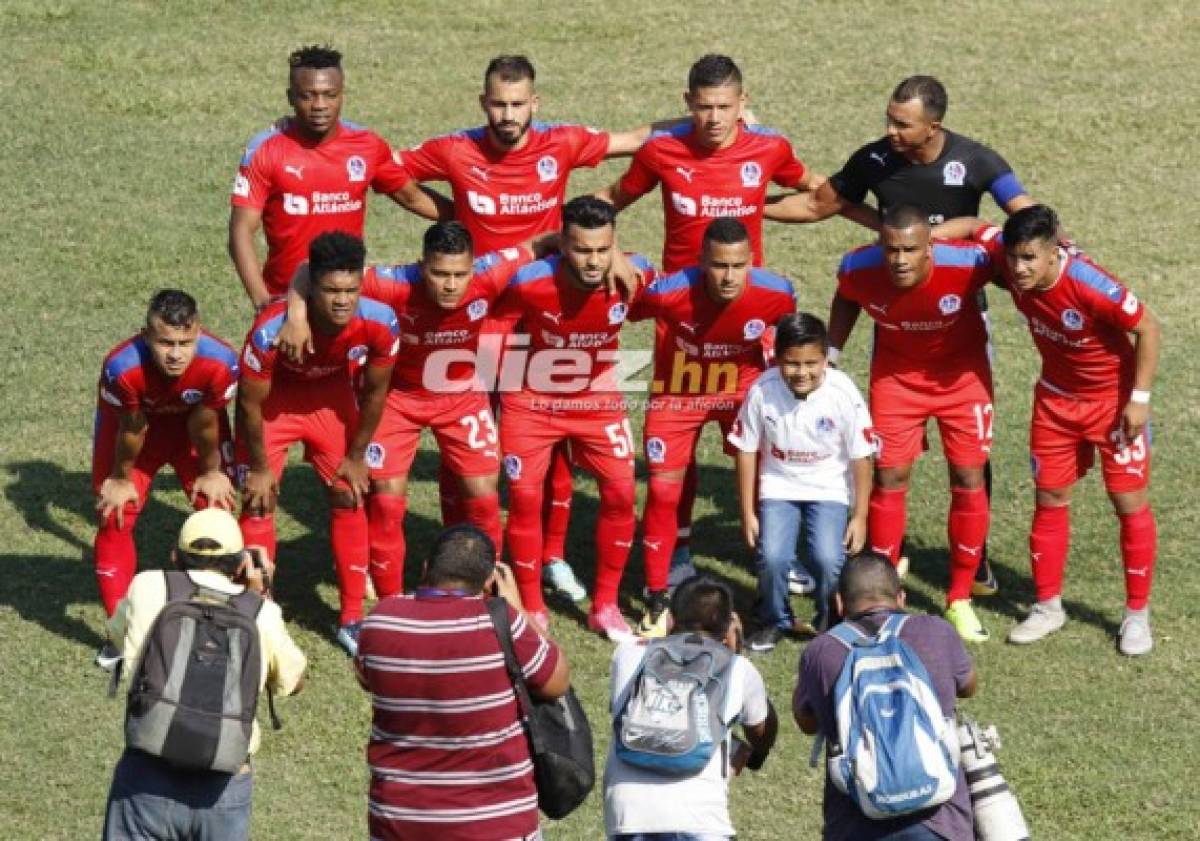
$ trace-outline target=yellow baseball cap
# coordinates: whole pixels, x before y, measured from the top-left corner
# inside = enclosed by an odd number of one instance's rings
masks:
[[[221,508],[211,507],[191,514],[185,521],[179,534],[178,547],[181,551],[200,556],[216,556],[234,554],[243,551],[244,543],[237,519],[229,512]],[[193,548],[194,544],[202,540],[211,541],[218,545]]]

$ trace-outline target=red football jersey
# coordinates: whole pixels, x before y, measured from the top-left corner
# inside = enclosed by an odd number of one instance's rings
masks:
[[[594,167],[604,160],[609,148],[609,134],[581,126],[534,122],[528,130],[524,147],[502,153],[490,147],[484,126],[434,138],[402,153],[402,163],[408,174],[420,181],[442,180],[450,183],[458,219],[470,230],[476,254],[523,244],[536,236],[561,228],[561,212],[570,172],[577,167]]]
[[[588,291],[576,288],[558,255],[529,264],[521,269],[509,285],[501,303],[501,317],[514,314],[524,318],[530,337],[529,351],[522,378],[514,382],[512,359],[521,356],[515,349],[507,350],[498,385],[506,402],[515,401],[522,405],[541,405],[540,396],[568,401],[600,396],[592,408],[620,408],[620,395],[613,391],[613,375],[619,332],[628,315],[630,304],[604,290]],[[643,256],[634,254],[629,257],[649,282],[654,281],[654,268]],[[582,356],[550,353],[556,350],[582,352]]]
[[[397,313],[404,353],[399,356],[392,378],[392,387],[410,391],[426,391],[426,364],[430,354],[440,350],[473,352],[477,350],[480,331],[495,302],[521,267],[533,260],[533,256],[526,248],[512,248],[486,254],[475,260],[474,271],[460,304],[453,310],[445,310],[429,297],[418,264],[369,267],[364,277],[362,294],[387,304]],[[468,380],[474,376],[475,363],[462,361],[429,373],[453,382]]]
[[[268,291],[273,295],[285,295],[296,266],[307,260],[309,243],[321,233],[338,230],[362,236],[368,187],[387,195],[400,189],[411,179],[394,159],[388,144],[373,132],[349,122],[341,121],[333,138],[317,145],[303,139],[292,127],[282,131],[273,128],[254,137],[246,147],[232,191],[231,205],[261,210],[269,254],[262,272]]]
[[[1071,396],[1093,399],[1117,398],[1131,390],[1135,371],[1135,350],[1127,334],[1141,321],[1146,308],[1133,293],[1108,272],[1088,260],[1064,255],[1062,271],[1056,283],[1048,289],[1021,293],[1008,280],[1008,270],[1000,228],[989,226],[975,234],[988,250],[1007,283],[1015,305],[1025,318],[1042,360],[1042,383],[1052,390]]]
[[[795,293],[790,280],[762,269],[752,268],[742,295],[727,303],[716,303],[707,292],[702,270],[694,267],[658,280],[647,288],[629,313],[629,320],[656,318],[665,329],[665,337],[656,342],[653,393],[696,398],[700,401],[718,395],[739,400],[766,366],[764,341],[772,327],[782,315],[796,311]]]
[[[801,182],[807,172],[787,139],[769,128],[739,124],[737,140],[727,148],[712,151],[696,141],[692,123],[654,134],[638,151],[620,182],[620,190],[631,196],[642,196],[661,182],[665,222],[663,271],[673,273],[695,264],[700,253],[704,230],[714,217],[732,216],[741,219],[750,233],[755,265],[762,265],[761,233],[764,201],[769,182],[792,188]]]
[[[898,289],[891,282],[880,245],[865,246],[845,254],[838,269],[838,294],[862,306],[878,325],[872,359],[871,376],[875,378],[896,374],[922,374],[934,385],[949,373],[965,370],[988,372],[987,335],[975,294],[994,277],[995,269],[984,247],[975,243],[950,241],[934,243],[930,275],[919,286],[905,290]]]
[[[309,382],[335,376],[349,377],[353,367],[365,364],[388,368],[394,364],[400,344],[398,322],[392,309],[385,304],[361,296],[356,313],[349,323],[335,335],[328,335],[312,330],[313,351],[299,364],[294,363],[273,344],[287,317],[286,302],[278,302],[267,307],[256,319],[246,339],[242,353],[243,377],[260,380],[272,380],[275,387],[291,382]]]
[[[140,333],[116,346],[104,359],[98,387],[98,409],[129,414],[141,411],[152,421],[155,416],[178,415],[189,412],[196,404],[219,410],[224,408],[235,393],[239,370],[237,354],[230,346],[207,332],[200,332],[194,359],[179,377],[169,378],[155,364],[149,347]]]

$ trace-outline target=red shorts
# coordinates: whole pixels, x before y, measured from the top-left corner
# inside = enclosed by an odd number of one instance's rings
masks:
[[[295,443],[304,443],[304,459],[312,464],[323,481],[327,483],[332,480],[347,451],[349,440],[357,425],[358,411],[352,387],[348,379],[333,377],[310,383],[298,384],[288,383],[285,388],[273,387],[263,407],[263,428],[264,444],[269,468],[278,481],[286,462],[288,449]],[[248,455],[243,442],[239,441],[237,448],[239,479],[248,465]]]
[[[738,408],[699,410],[676,410],[671,407],[670,398],[654,398],[647,408],[643,433],[644,451],[649,472],[653,474],[674,472],[686,469],[695,460],[695,450],[704,425],[715,421],[721,429],[722,448],[726,455],[735,456],[738,450],[728,443],[727,438],[737,418]]]
[[[468,391],[458,394],[444,394],[404,392],[393,388],[388,392],[386,405],[378,429],[366,452],[372,478],[389,479],[408,474],[417,451],[422,429],[428,427],[433,433],[443,462],[456,476],[469,477],[497,474],[500,465],[497,429],[487,395],[479,391]]]
[[[1119,431],[1124,401],[1112,398],[1096,400],[1076,398],[1057,394],[1039,385],[1035,390],[1030,433],[1031,464],[1036,488],[1055,489],[1069,486],[1084,476],[1094,463],[1095,449],[1099,449],[1105,486],[1110,493],[1124,493],[1143,489],[1148,485],[1151,465],[1151,428],[1132,441],[1125,441]]]
[[[562,440],[570,442],[571,462],[592,473],[599,481],[633,481],[634,447],[631,426],[624,410],[605,409],[592,412],[564,412],[535,408],[505,399],[500,419],[500,435],[505,473],[510,483],[533,481],[542,482],[548,469],[553,448]]]
[[[171,464],[186,493],[190,497],[193,484],[200,473],[200,463],[187,428],[187,414],[151,417],[143,446],[133,466],[131,477],[143,506],[155,475],[164,465]],[[92,492],[97,493],[105,480],[111,476],[115,454],[115,444],[120,421],[120,414],[101,409],[96,412],[94,427],[92,462]],[[220,428],[220,445],[223,467],[230,471],[232,464],[232,439],[227,413],[222,410],[218,412]]]
[[[988,461],[992,444],[994,413],[990,372],[985,371],[962,372],[948,380],[934,384],[919,382],[914,377],[887,376],[872,380],[870,387],[870,411],[880,445],[875,465],[885,468],[905,466],[914,463],[924,449],[926,423],[931,418],[936,418],[947,462],[960,467],[980,467]]]

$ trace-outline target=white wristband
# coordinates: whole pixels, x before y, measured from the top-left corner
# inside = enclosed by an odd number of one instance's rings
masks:
[[[840,358],[841,354],[841,349],[836,347],[830,346],[827,353],[827,361],[831,364],[836,365]]]
[[[1151,392],[1148,390],[1132,389],[1130,396],[1130,402],[1145,405],[1150,404]]]

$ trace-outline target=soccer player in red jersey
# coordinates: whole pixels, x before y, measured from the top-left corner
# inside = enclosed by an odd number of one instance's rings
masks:
[[[511,248],[560,229],[562,208],[570,175],[574,169],[597,166],[607,158],[631,155],[651,133],[651,125],[624,132],[606,132],[578,125],[535,121],[541,103],[535,88],[536,71],[531,62],[523,55],[500,55],[488,63],[479,102],[487,120],[484,126],[432,138],[402,153],[402,163],[416,181],[447,181],[451,186],[456,217],[469,229],[477,254]],[[547,582],[576,601],[587,595],[563,560],[572,493],[572,474],[565,445],[555,450],[547,477],[544,559]],[[463,517],[457,492],[457,480],[443,467],[441,479],[444,522],[452,523]],[[483,333],[507,335],[516,325],[488,317]]]
[[[100,523],[93,546],[97,581],[106,613],[111,616],[137,570],[137,559],[133,531],[155,476],[164,464],[171,464],[196,509],[214,505],[232,509],[236,501],[233,486],[224,469],[222,447],[228,447],[230,436],[225,407],[236,389],[238,375],[237,352],[202,329],[195,300],[185,292],[165,288],[151,298],[143,331],[116,346],[105,358],[100,377],[93,438],[92,481]],[[121,656],[114,646],[106,644],[97,657],[97,663],[110,669]]]
[[[870,506],[869,537],[872,549],[897,563],[906,521],[906,497],[913,464],[922,450],[926,422],[936,418],[948,465],[952,498],[948,518],[950,569],[946,616],[966,641],[982,642],[989,638],[970,604],[972,584],[991,518],[982,473],[991,448],[994,411],[986,332],[975,295],[996,273],[983,246],[973,243],[933,241],[926,213],[912,205],[900,205],[884,213],[878,243],[849,252],[841,261],[829,329],[831,348],[842,348],[863,308],[879,326],[872,356],[869,401],[880,445]]]
[[[687,467],[694,462],[695,449],[704,425],[713,420],[721,426],[723,441],[733,427],[743,396],[766,366],[763,338],[781,316],[795,311],[795,293],[789,280],[753,266],[749,232],[740,220],[727,217],[711,220],[705,231],[699,265],[659,279],[646,289],[628,315],[629,321],[655,317],[665,329],[665,338],[656,345],[654,383],[645,421],[644,446],[649,472],[649,489],[643,516],[643,544],[649,602],[638,633],[654,637],[666,635],[668,572],[676,539],[679,506]]]
[[[1009,642],[1030,644],[1061,628],[1067,618],[1061,600],[1070,529],[1069,507],[1073,486],[1089,470],[1098,448],[1105,485],[1118,518],[1126,591],[1125,615],[1119,631],[1119,650],[1130,657],[1148,653],[1153,647],[1148,605],[1156,554],[1157,533],[1148,495],[1150,468],[1150,394],[1160,347],[1160,325],[1155,315],[1108,272],[1083,257],[1069,255],[1059,246],[1059,219],[1050,208],[1038,204],[1013,213],[1001,232],[990,226],[977,232],[1001,267],[1015,305],[1026,320],[1043,366],[1034,394],[1030,444],[1037,503],[1030,536],[1031,565],[1037,600],[1028,617],[1010,631]]]
[[[294,51],[289,57],[288,99],[294,116],[249,140],[232,189],[228,244],[230,254],[251,303],[258,309],[285,293],[297,266],[306,259],[309,244],[318,234],[338,229],[362,236],[368,188],[383,193],[413,212],[434,220],[450,212],[448,205],[413,182],[393,157],[392,151],[381,137],[362,127],[339,119],[343,101],[343,75],[340,52],[325,47],[311,46]],[[264,228],[269,252],[264,266],[260,266],[254,239],[260,227]]]
[[[371,579],[380,598],[402,591],[406,544],[403,528],[408,477],[423,428],[431,428],[442,457],[460,486],[466,517],[501,545],[498,482],[500,460],[497,428],[485,388],[476,373],[480,328],[518,269],[535,258],[529,247],[509,248],[474,259],[470,233],[458,222],[438,222],[424,232],[422,257],[418,263],[367,267],[360,294],[391,306],[399,318],[402,352],[397,359],[380,424],[365,454],[371,473],[371,494],[368,504]],[[289,294],[288,324],[305,322],[310,281],[302,267]]]
[[[634,447],[624,401],[612,380],[618,334],[631,305],[603,289],[615,252],[615,217],[611,205],[588,195],[571,200],[564,207],[561,254],[521,268],[505,294],[501,309],[524,316],[530,335],[527,370],[519,389],[510,390],[502,369],[500,434],[509,489],[509,513],[506,531],[509,553],[525,605],[544,626],[548,621],[540,585],[543,539],[541,517],[544,479],[554,445],[569,440],[575,461],[597,477],[601,506],[596,526],[596,577],[588,626],[616,640],[632,634],[617,605],[617,591],[631,546],[635,526]],[[647,260],[635,254],[631,259],[644,276],[652,280],[653,270]]]
[[[273,559],[275,554],[274,508],[289,446],[303,442],[306,456],[328,488],[331,507],[331,542],[341,604],[338,640],[351,654],[356,650],[368,564],[368,539],[365,499],[370,487],[365,453],[383,412],[388,384],[400,343],[398,322],[391,307],[359,296],[366,252],[359,237],[334,231],[314,238],[308,253],[312,284],[307,311],[313,330],[313,353],[297,364],[279,352],[275,342],[288,313],[284,301],[270,306],[258,316],[243,347],[241,380],[238,397],[238,458],[243,490],[242,528],[247,543],[265,546]],[[351,365],[364,367],[363,385],[356,399],[351,380]]]

